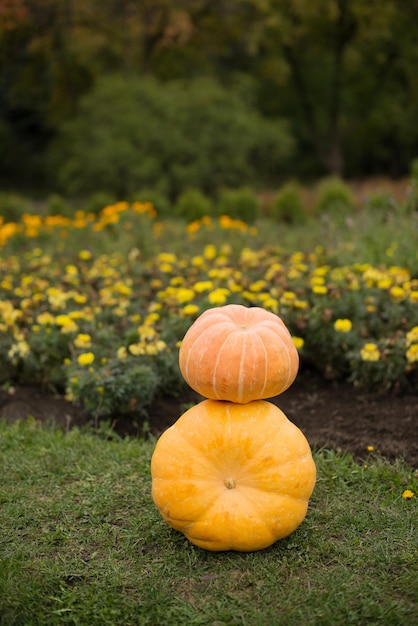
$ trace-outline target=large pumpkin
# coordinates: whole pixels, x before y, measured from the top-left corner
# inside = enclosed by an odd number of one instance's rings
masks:
[[[165,431],[158,441],[151,460],[152,496],[162,516],[170,526],[183,533],[195,545],[213,551],[229,550],[250,551],[262,549],[293,532],[306,516],[309,498],[315,485],[316,470],[308,442],[302,432],[272,403],[261,400],[242,405],[222,401],[204,400],[183,414],[174,425]]]
[[[297,374],[299,363],[298,354],[288,330],[283,322],[278,316],[259,307],[247,307],[233,304],[209,309],[203,313],[186,332],[179,351],[179,362],[181,373],[190,387],[208,399],[227,400],[238,403],[246,403],[253,400],[270,398],[284,392],[293,382]]]

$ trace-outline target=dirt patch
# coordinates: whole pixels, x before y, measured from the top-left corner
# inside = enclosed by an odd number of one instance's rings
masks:
[[[418,468],[418,439],[416,435],[418,412],[418,395],[392,395],[366,394],[355,389],[350,385],[327,381],[310,371],[300,373],[295,383],[283,394],[272,400],[304,433],[313,448],[325,447],[349,452],[362,462],[369,457],[368,446],[373,446],[375,452],[391,460],[402,456],[411,467]],[[51,395],[38,388],[17,388],[13,394],[0,390],[0,416],[9,421],[31,417],[40,422],[54,424],[66,430],[91,423],[82,409],[73,405],[62,398]],[[189,389],[176,398],[165,396],[158,398],[149,411],[147,420],[139,416],[114,416],[112,423],[114,430],[122,435],[140,435],[147,429],[157,436],[176,421],[188,407],[202,398]]]

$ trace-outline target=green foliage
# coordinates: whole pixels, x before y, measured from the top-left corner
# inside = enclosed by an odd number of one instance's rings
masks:
[[[410,176],[411,182],[408,197],[404,209],[406,213],[418,212],[418,158],[412,161],[410,168]]]
[[[155,209],[159,217],[168,217],[173,214],[172,207],[170,202],[166,195],[162,192],[155,189],[152,188],[148,189],[142,189],[133,193],[132,196],[132,201],[145,202],[150,202]]]
[[[83,208],[88,213],[99,214],[101,210],[110,205],[114,204],[116,201],[116,196],[112,193],[108,191],[95,191],[94,193],[90,194]]]
[[[380,624],[413,626],[416,622],[418,590],[416,572],[417,546],[417,473],[400,461],[392,464],[370,454],[366,463],[357,463],[350,456],[327,450],[313,453],[319,476],[304,523],[291,535],[265,550],[253,553],[209,553],[190,544],[185,537],[167,527],[152,502],[149,466],[155,442],[129,438],[120,439],[108,429],[97,433],[72,430],[65,434],[58,430],[39,427],[32,421],[10,425],[0,422],[0,458],[2,477],[0,497],[3,540],[0,547],[0,623],[4,626],[53,626],[87,624],[94,626],[137,625],[198,626],[220,624],[244,624],[251,626],[310,624],[320,626]],[[410,501],[401,496],[407,488],[416,494]]]
[[[379,211],[390,211],[396,208],[396,203],[394,199],[389,192],[374,192],[370,194],[367,198],[364,206],[368,209]]]
[[[301,186],[297,182],[292,181],[285,184],[277,193],[269,207],[269,214],[274,220],[291,224],[302,223],[306,221],[306,210],[303,203]]]
[[[203,192],[196,188],[187,188],[179,196],[174,207],[174,213],[176,216],[184,218],[186,221],[190,222],[201,218],[212,213],[213,203]]]
[[[418,184],[418,158],[415,158],[410,165],[410,174],[411,180],[417,184]]]
[[[226,215],[243,221],[250,224],[254,222],[260,215],[260,203],[257,196],[251,188],[247,187],[242,187],[235,189],[220,189],[216,207],[218,215]]]
[[[283,123],[267,121],[258,114],[248,94],[231,86],[226,90],[214,81],[199,79],[182,83],[178,82],[161,83],[151,79],[127,78],[113,76],[100,80],[92,92],[81,101],[77,116],[62,125],[59,138],[51,154],[51,163],[64,190],[69,194],[92,193],[96,188],[124,197],[132,196],[138,189],[153,187],[175,198],[187,188],[200,188],[203,192],[213,195],[220,186],[238,186],[242,179],[266,181],[290,155],[293,144]]]
[[[323,214],[334,217],[340,217],[350,215],[355,208],[355,204],[353,196],[348,186],[338,177],[329,177],[320,182],[317,189],[317,198],[315,208],[316,213]]]
[[[15,193],[0,192],[0,215],[3,219],[4,222],[19,222],[22,215],[31,211],[31,203],[25,197]]]
[[[134,359],[128,357],[124,360],[114,359],[99,368],[92,369],[75,365],[69,368],[68,374],[67,397],[84,406],[87,412],[96,419],[114,417],[125,413],[144,415],[154,399],[156,393],[161,387],[161,382],[153,366],[144,362],[136,363]]]
[[[288,119],[297,148],[292,168],[284,161],[278,166],[258,142],[263,156],[259,171],[254,159],[260,160],[257,145],[251,163],[258,173],[273,175],[275,184],[285,168],[298,176],[343,172],[351,176],[376,173],[406,174],[409,162],[416,156],[417,130],[416,64],[418,35],[415,3],[396,0],[358,0],[344,3],[343,11],[338,0],[316,0],[314,7],[310,0],[251,0],[235,3],[233,12],[225,9],[225,2],[198,2],[190,0],[122,2],[116,11],[114,2],[105,3],[98,0],[74,0],[69,4],[50,0],[40,3],[8,0],[0,16],[0,144],[7,157],[0,161],[0,177],[4,184],[37,184],[50,170],[49,182],[55,182],[55,168],[48,167],[45,156],[58,128],[79,110],[80,100],[104,76],[119,72],[135,77],[145,75],[168,81],[205,76],[213,76],[233,92],[236,81],[254,83],[257,96],[253,108],[272,119]],[[133,177],[148,178],[147,186],[156,182],[154,157],[148,152],[133,152],[121,134],[119,143],[115,134],[112,144],[122,171],[112,175],[109,184],[119,197],[127,197],[126,165],[141,160],[141,172]],[[177,172],[177,186],[200,186],[195,176],[187,178],[183,170],[190,157],[190,141],[196,140],[196,127],[193,123],[182,135]],[[73,163],[60,170],[67,188],[71,188],[71,175],[79,171]],[[235,186],[249,180],[232,173],[224,185]],[[109,117],[98,115],[103,133],[108,126]],[[102,163],[95,169],[103,171],[103,180],[111,173]],[[207,101],[203,97],[199,107],[204,118]],[[174,105],[183,129],[182,108]],[[103,161],[111,158],[110,150],[104,147]],[[217,131],[218,149],[225,149]],[[203,177],[203,165],[199,165],[199,179]],[[84,182],[73,186],[88,189]],[[102,187],[96,176],[95,189]],[[168,137],[164,121],[161,131]],[[80,131],[91,132],[87,124]]]
[[[47,214],[52,215],[68,216],[69,217],[74,213],[74,209],[72,205],[62,195],[54,193],[48,196],[46,200],[46,210]]]

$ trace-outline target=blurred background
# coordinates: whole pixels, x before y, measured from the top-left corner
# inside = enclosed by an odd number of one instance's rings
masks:
[[[289,180],[310,181],[332,176],[356,181],[378,176],[394,180],[409,176],[418,153],[418,1],[409,0],[0,0],[0,191],[22,193],[41,198],[54,193],[73,198],[101,194],[103,201],[128,197],[151,199],[155,193],[173,202],[187,189],[197,189],[210,198],[224,188],[236,188],[248,185],[260,192],[279,187]]]

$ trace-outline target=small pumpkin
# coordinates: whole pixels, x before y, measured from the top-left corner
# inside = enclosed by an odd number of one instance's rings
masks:
[[[299,365],[298,353],[287,328],[280,317],[259,307],[247,307],[240,305],[231,304],[226,306],[209,309],[199,316],[186,333],[180,347],[179,356],[179,364],[182,375],[191,388],[206,398],[224,400],[239,403],[246,403],[253,400],[270,398],[284,392],[295,380]]]
[[[151,460],[152,497],[164,520],[173,528],[183,533],[193,544],[211,551],[235,550],[240,551],[252,551],[262,549],[293,532],[306,516],[309,498],[315,485],[316,471],[309,444],[301,431],[272,403],[261,400],[241,405],[223,401],[204,400],[187,411],[159,438]]]

